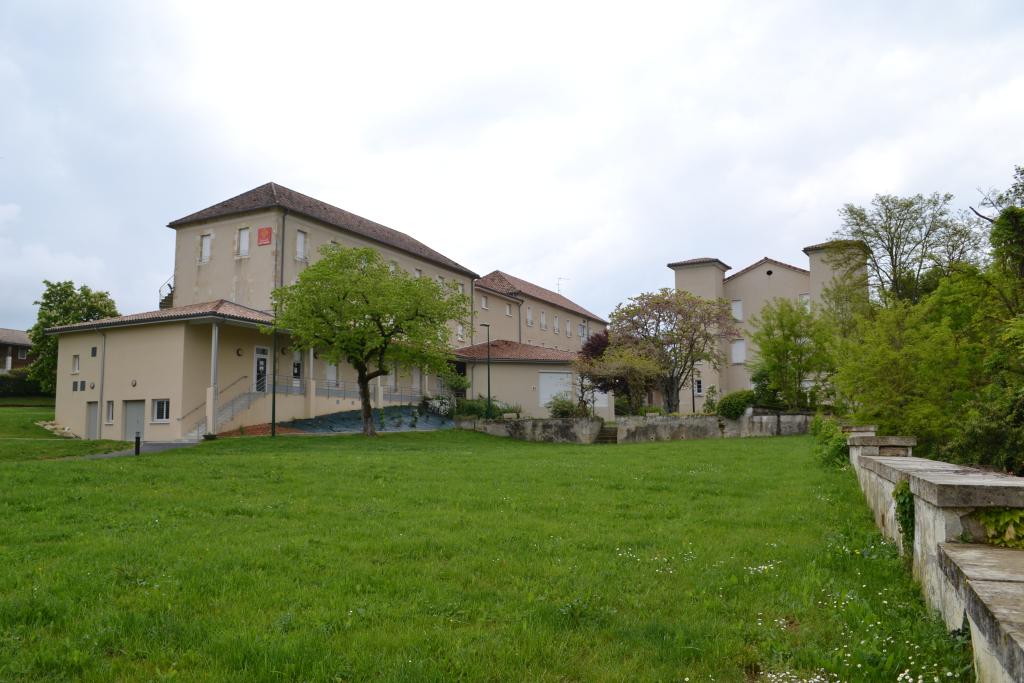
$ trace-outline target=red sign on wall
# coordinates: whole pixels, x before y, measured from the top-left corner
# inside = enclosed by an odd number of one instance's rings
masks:
[[[271,244],[272,238],[272,227],[259,227],[257,233],[257,246],[263,246]]]

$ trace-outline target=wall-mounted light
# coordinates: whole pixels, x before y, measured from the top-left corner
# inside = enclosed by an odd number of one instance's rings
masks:
[[[236,356],[241,357],[243,356],[243,349],[240,347],[236,349]]]
[[[131,386],[134,387],[138,386],[137,385],[137,381],[133,379],[131,382]]]
[[[95,382],[90,382],[89,387],[90,389],[94,389],[95,387]]]

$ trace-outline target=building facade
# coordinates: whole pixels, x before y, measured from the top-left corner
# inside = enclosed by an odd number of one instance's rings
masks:
[[[726,275],[732,268],[717,258],[697,258],[667,264],[674,273],[674,288],[702,297],[726,299],[730,304],[733,317],[740,331],[740,338],[723,343],[721,350],[725,362],[717,370],[704,363],[698,365],[693,382],[681,391],[680,412],[701,412],[708,389],[714,386],[719,396],[735,391],[751,388],[751,366],[757,357],[757,349],[750,338],[756,322],[766,304],[778,298],[788,299],[809,307],[821,305],[823,292],[839,278],[850,275],[849,269],[837,264],[834,247],[848,243],[827,242],[806,247],[803,251],[809,257],[807,269],[766,257],[734,273]]]
[[[274,338],[263,331],[272,321],[271,293],[275,287],[294,283],[302,269],[318,259],[320,246],[373,247],[391,264],[412,274],[452,283],[473,301],[473,325],[450,324],[453,347],[474,346],[478,316],[492,315],[488,299],[484,308],[475,294],[477,274],[410,236],[276,184],[269,183],[168,224],[176,232],[174,274],[160,291],[159,310],[49,329],[59,337],[56,421],[74,434],[91,438],[132,439],[137,432],[146,441],[196,440],[206,433],[217,433],[271,421],[272,406],[279,421],[359,408],[355,370],[345,364],[333,365],[319,358],[315,350],[298,351],[284,333]],[[410,404],[445,392],[440,379],[413,368],[393,368],[389,375],[376,379],[371,389],[374,406]],[[514,394],[538,382],[535,371],[521,372],[499,387]],[[495,325],[493,341],[519,336],[517,329],[504,333]],[[527,298],[494,293],[490,295],[523,304]],[[558,319],[571,312],[584,319],[572,303]],[[547,414],[540,405],[528,414]],[[269,400],[276,386],[277,401]]]
[[[26,331],[7,328],[0,328],[0,373],[5,373],[15,369],[26,367],[31,364],[31,341]]]

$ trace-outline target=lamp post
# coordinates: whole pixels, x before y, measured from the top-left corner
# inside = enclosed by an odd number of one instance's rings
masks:
[[[487,419],[492,419],[491,378],[491,360],[490,337],[490,324],[484,323],[479,324],[486,329],[486,338],[487,360],[486,368],[487,378],[487,412],[486,410]]]

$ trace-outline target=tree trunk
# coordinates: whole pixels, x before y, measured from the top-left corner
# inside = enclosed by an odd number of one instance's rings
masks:
[[[373,424],[372,407],[370,399],[369,381],[363,373],[359,373],[357,380],[358,384],[361,403],[361,412],[363,431],[364,436],[375,436],[376,434]]]
[[[679,412],[679,395],[680,387],[679,382],[667,377],[663,384],[663,400],[664,408],[666,413],[675,413]]]

